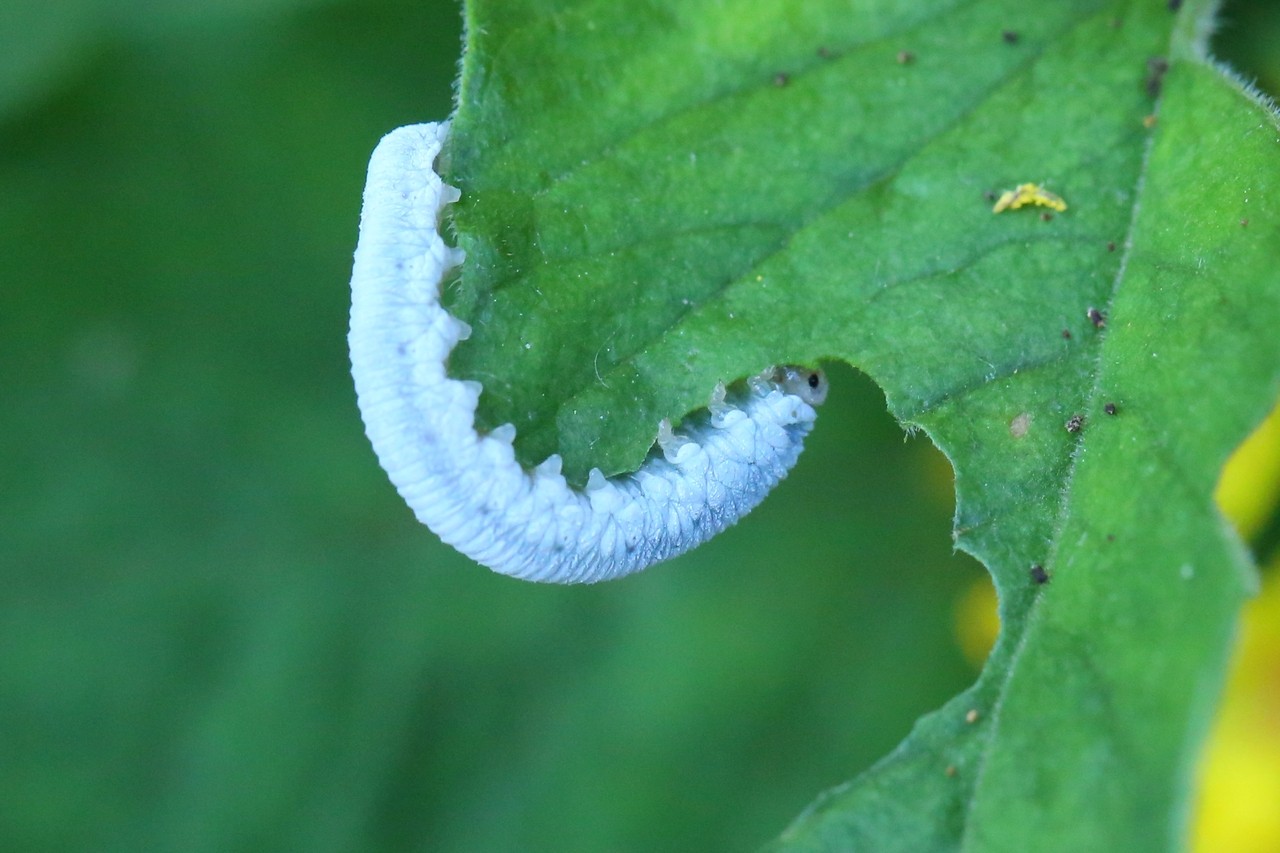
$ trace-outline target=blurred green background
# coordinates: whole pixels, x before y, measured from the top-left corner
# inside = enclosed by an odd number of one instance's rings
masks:
[[[347,283],[367,153],[388,128],[447,116],[460,36],[456,2],[426,2],[9,0],[0,11],[0,844],[11,850],[624,850],[745,848],[772,837],[821,790],[848,778],[893,747],[917,716],[966,686],[975,673],[957,646],[953,610],[983,569],[950,549],[951,469],[923,437],[904,439],[873,385],[849,369],[832,369],[833,393],[797,472],[749,521],[687,557],[629,579],[587,588],[546,588],[492,575],[444,547],[414,521],[377,466],[356,412],[345,350]],[[1276,92],[1280,12],[1269,0],[1229,6],[1221,50]]]

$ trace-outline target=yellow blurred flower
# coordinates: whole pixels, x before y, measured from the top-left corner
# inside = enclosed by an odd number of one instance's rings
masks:
[[[1203,853],[1263,853],[1280,851],[1280,565],[1272,565],[1260,596],[1247,604],[1243,615],[1241,638],[1220,711],[1204,752],[1193,850]]]
[[[1192,849],[1198,853],[1273,853],[1280,850],[1280,558],[1266,571],[1261,595],[1247,604],[1242,615],[1240,638],[1221,707],[1202,759],[1201,778]],[[1259,532],[1280,501],[1280,409],[1279,405],[1227,462],[1214,495],[1220,508],[1246,540]]]
[[[987,574],[971,583],[957,601],[954,609],[956,638],[963,656],[976,669],[981,668],[995,642],[999,629],[998,602],[995,590]]]
[[[1279,405],[1228,459],[1215,492],[1215,500],[1243,538],[1248,539],[1255,535],[1270,516],[1280,499],[1280,406]]]

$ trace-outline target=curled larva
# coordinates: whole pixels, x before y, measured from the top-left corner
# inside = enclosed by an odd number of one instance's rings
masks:
[[[447,357],[471,329],[440,306],[440,287],[445,275],[464,260],[462,251],[446,246],[437,229],[442,209],[459,198],[459,190],[445,185],[432,168],[449,128],[443,123],[406,126],[384,136],[371,157],[354,262],[349,343],[358,402],[370,440],[384,469],[417,518],[462,553],[500,573],[531,580],[567,583],[596,581],[622,576],[685,552],[730,525],[755,506],[795,463],[827,389],[821,372],[788,366],[769,368],[735,394],[718,385],[707,409],[687,419],[678,432],[665,420],[659,425],[657,446],[637,472],[608,479],[594,469],[584,490],[568,486],[556,455],[529,471],[513,455],[514,426],[504,425],[482,436],[474,422],[481,385],[447,376]]]

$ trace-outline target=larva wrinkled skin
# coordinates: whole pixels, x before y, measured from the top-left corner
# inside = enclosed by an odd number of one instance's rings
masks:
[[[678,432],[665,420],[659,426],[658,445],[636,473],[607,479],[595,468],[584,490],[572,489],[561,474],[561,457],[554,455],[529,472],[515,460],[512,444],[516,429],[508,424],[481,436],[474,425],[481,384],[450,378],[445,371],[450,352],[471,330],[440,306],[441,280],[464,259],[462,251],[446,246],[437,229],[443,208],[459,198],[458,190],[443,183],[432,167],[447,135],[448,123],[405,126],[385,135],[371,157],[353,271],[349,343],[358,401],[368,436],[384,469],[417,518],[458,550],[496,572],[530,580],[563,583],[592,582],[623,576],[683,553],[731,525],[757,505],[795,463],[827,389],[821,372],[777,366],[748,381],[746,391],[731,396],[719,385],[707,410],[688,419]]]

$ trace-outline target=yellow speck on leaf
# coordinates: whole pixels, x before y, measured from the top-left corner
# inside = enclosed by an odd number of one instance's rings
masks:
[[[1027,205],[1045,206],[1060,212],[1067,210],[1067,205],[1061,197],[1040,187],[1034,183],[1024,183],[1017,186],[1014,190],[1004,191],[993,205],[993,213],[1000,213],[1006,210],[1015,210]]]

